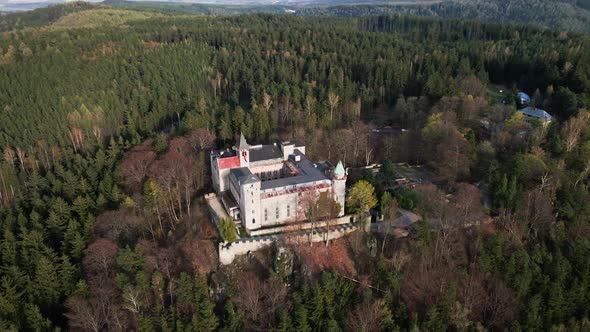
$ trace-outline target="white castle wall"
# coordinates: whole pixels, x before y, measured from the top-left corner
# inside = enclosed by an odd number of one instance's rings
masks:
[[[239,201],[240,208],[240,212],[242,217],[242,225],[249,231],[252,229],[257,229],[261,227],[263,218],[261,218],[262,214],[260,210],[260,181],[241,185],[240,203]]]
[[[270,245],[286,236],[294,237],[301,241],[305,241],[318,242],[340,238],[356,230],[358,225],[354,224],[346,224],[332,228],[329,233],[322,232],[311,234],[311,231],[307,231],[283,234],[275,235],[271,235],[240,239],[231,244],[223,243],[219,243],[219,260],[222,265],[227,265],[232,263],[236,256],[245,254],[251,251],[259,250]]]
[[[313,228],[320,228],[322,227],[342,225],[353,222],[354,216],[345,216],[329,221],[319,221],[314,223],[308,222],[303,223],[299,223],[292,225],[279,226],[270,228],[255,230],[251,231],[250,234],[252,236],[258,236],[278,233],[287,232],[294,232],[303,230],[307,230]]]
[[[298,202],[298,192],[264,199],[260,199],[260,214],[263,228],[291,221],[297,220]],[[279,219],[276,218],[276,208],[279,207]],[[290,215],[287,217],[287,206],[289,206]],[[265,209],[268,213],[268,219],[265,218]],[[253,230],[249,233],[253,234]]]
[[[257,216],[258,220],[256,225],[246,224],[249,233],[252,234],[253,231],[262,227],[271,227],[288,222],[306,219],[302,212],[305,208],[305,196],[299,196],[299,192],[287,193],[283,191],[290,189],[290,187],[277,188],[276,192],[281,194],[273,197],[264,197],[268,194],[275,193],[272,189],[260,190],[261,196],[259,200],[246,200],[241,204],[242,210],[249,211],[254,210],[259,211]],[[329,180],[316,181],[316,183],[325,183],[331,186],[332,182]],[[331,187],[316,190],[317,193],[329,191]],[[310,183],[297,184],[297,187],[309,187]],[[276,218],[276,208],[279,207],[279,218]],[[268,218],[265,218],[265,208],[268,212]],[[287,216],[287,206],[289,206],[289,216]],[[252,219],[245,219],[250,221]]]

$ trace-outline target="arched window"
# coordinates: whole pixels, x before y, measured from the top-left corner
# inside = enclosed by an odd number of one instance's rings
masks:
[[[255,224],[255,218],[253,218],[252,221],[253,224]]]

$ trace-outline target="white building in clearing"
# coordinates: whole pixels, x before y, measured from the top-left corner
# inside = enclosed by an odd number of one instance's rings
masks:
[[[213,185],[229,215],[236,220],[240,220],[243,227],[248,231],[271,227],[305,219],[305,210],[309,200],[325,192],[340,204],[341,209],[338,216],[344,216],[346,172],[340,161],[334,169],[325,163],[314,164],[305,156],[305,145],[288,141],[271,145],[249,145],[242,134],[234,149],[212,151],[210,158]]]

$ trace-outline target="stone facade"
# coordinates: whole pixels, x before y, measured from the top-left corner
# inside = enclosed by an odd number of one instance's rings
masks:
[[[292,222],[304,220],[306,205],[321,193],[327,192],[342,207],[339,216],[344,215],[346,173],[341,162],[334,168],[326,163],[313,163],[305,156],[305,145],[291,142],[269,145],[249,145],[242,135],[233,149],[214,151],[211,154],[212,179],[214,188],[224,199],[224,206],[234,206],[229,213],[235,220],[239,220],[248,232],[263,228],[279,226]],[[233,200],[233,204],[227,200]]]

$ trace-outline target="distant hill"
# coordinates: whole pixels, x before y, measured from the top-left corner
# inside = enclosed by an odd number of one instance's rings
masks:
[[[408,0],[377,1],[373,0],[321,0],[317,1],[303,0],[224,0],[213,3],[199,3],[164,1],[140,1],[108,0],[100,4],[92,4],[84,2],[70,3],[63,5],[55,5],[26,12],[1,16],[0,31],[45,25],[56,21],[61,17],[74,12],[99,7],[120,7],[138,10],[161,11],[173,13],[187,13],[209,15],[233,15],[258,12],[273,13],[285,13],[301,16],[325,16],[352,17],[387,14],[396,14],[443,18],[469,19],[496,22],[506,22],[537,25],[553,29],[583,33],[590,33],[590,0]],[[202,0],[207,2],[212,0]]]
[[[350,17],[397,13],[409,15],[445,18],[471,19],[495,22],[507,22],[538,25],[558,30],[563,30],[586,33],[590,33],[590,0],[426,0],[402,0],[386,1],[364,0],[322,0],[318,1],[300,0],[239,0],[215,1],[215,4],[160,1],[161,2],[123,1],[106,1],[105,4],[135,8],[143,8],[162,9],[210,15],[231,15],[256,12],[283,13],[291,13],[298,16],[329,16]]]
[[[266,13],[283,13],[288,12],[293,7],[274,4],[220,4],[198,3],[173,2],[163,1],[132,1],[110,0],[102,3],[105,5],[116,7],[123,7],[133,9],[143,9],[196,14],[211,15],[234,15],[263,12]]]
[[[36,27],[46,25],[54,22],[66,15],[73,13],[98,7],[96,5],[85,2],[72,2],[72,3],[53,5],[43,8],[35,9],[35,10],[16,13],[9,13],[0,16],[0,31],[6,31],[25,28]]]
[[[122,26],[129,22],[148,19],[149,18],[163,17],[164,15],[155,12],[139,11],[111,8],[96,8],[96,9],[81,11],[69,14],[61,17],[49,26],[49,28],[54,29],[88,28],[95,28],[109,26]]]
[[[507,22],[539,25],[558,30],[563,30],[586,33],[590,33],[590,0],[572,0],[566,1],[544,0],[449,0],[432,2],[428,4],[422,3],[388,4],[368,4],[344,5],[321,7],[306,7],[297,11],[296,15],[305,16],[334,16],[349,17],[396,13],[409,15],[445,18],[472,19],[495,22]]]

